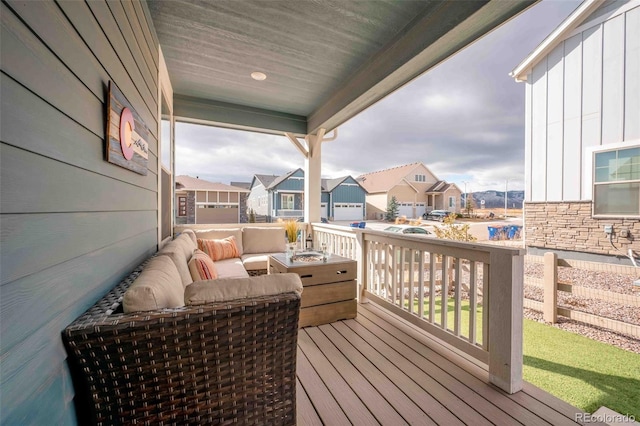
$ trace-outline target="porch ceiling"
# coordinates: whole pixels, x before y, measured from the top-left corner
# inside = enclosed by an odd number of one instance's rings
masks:
[[[437,1],[433,0],[403,0],[350,1],[328,0],[219,0],[213,1],[173,0],[169,1],[149,1],[148,5],[166,62],[174,91],[174,115],[181,121],[215,122],[237,127],[249,127],[275,132],[313,133],[321,127],[331,130],[531,5],[538,0]],[[254,70],[267,74],[265,81],[255,81],[249,76]]]

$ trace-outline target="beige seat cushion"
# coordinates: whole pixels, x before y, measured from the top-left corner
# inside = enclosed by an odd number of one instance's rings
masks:
[[[200,239],[222,239],[231,236],[235,236],[237,249],[238,249],[239,255],[243,255],[242,230],[239,228],[233,228],[231,229],[221,229],[199,230],[196,231],[196,237]]]
[[[286,248],[285,236],[285,232],[283,228],[279,227],[273,228],[259,227],[255,228],[251,227],[247,227],[243,229],[243,254],[258,254],[270,253],[285,252]]]
[[[151,259],[138,277],[124,294],[123,299],[123,309],[125,313],[143,311],[156,310],[166,308],[175,308],[184,306],[184,288],[183,288],[180,275],[174,263],[168,256],[161,255]]]
[[[245,254],[241,257],[244,267],[247,271],[262,270],[266,270],[268,267],[268,259],[271,254],[277,254],[275,253],[267,253],[263,254]]]
[[[175,264],[180,276],[183,287],[185,287],[193,282],[188,266],[188,262],[197,246],[193,242],[188,234],[181,234],[174,240],[165,245],[159,252],[159,254],[168,256]]]
[[[252,297],[274,295],[291,292],[302,293],[303,287],[299,275],[294,273],[265,275],[247,278],[221,279],[209,281],[202,281],[196,282],[185,289],[185,301],[187,305],[193,305],[204,304],[210,302],[221,302]]]
[[[214,263],[218,274],[218,279],[225,278],[230,278],[247,277],[249,276],[240,258],[236,258],[234,259],[229,259],[218,261]]]

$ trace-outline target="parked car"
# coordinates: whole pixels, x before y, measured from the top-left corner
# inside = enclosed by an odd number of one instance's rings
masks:
[[[389,232],[407,234],[412,234],[429,235],[433,234],[431,232],[421,227],[416,226],[404,225],[395,225],[387,227],[383,231]]]
[[[321,223],[329,223],[327,219],[328,218],[321,217]],[[302,217],[297,219],[297,222],[304,222],[304,217],[303,219]]]
[[[422,218],[429,220],[436,220],[441,222],[452,212],[450,212],[446,210],[431,210],[433,211],[424,214]]]

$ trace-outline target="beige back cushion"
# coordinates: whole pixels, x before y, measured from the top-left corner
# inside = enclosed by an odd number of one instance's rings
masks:
[[[174,263],[168,256],[158,256],[151,259],[139,276],[125,293],[123,297],[123,307],[124,313],[155,310],[166,308],[175,308],[184,306],[184,289],[182,285],[180,276]]]
[[[184,229],[181,234],[185,234],[189,236],[195,245],[196,243],[197,245],[197,238],[195,232],[191,229]]]
[[[197,249],[197,245],[193,243],[189,235],[182,233],[175,239],[167,244],[160,250],[159,254],[168,256],[175,264],[181,278],[181,282],[184,288],[185,287],[193,282],[188,266],[188,262],[193,254],[194,250]]]
[[[248,227],[243,229],[243,245],[244,249],[242,254],[270,253],[285,252],[286,248],[285,235],[284,229],[279,227],[275,228],[252,228]]]
[[[235,236],[236,244],[240,257],[243,253],[242,230],[239,228],[234,228],[232,229],[220,229],[208,230],[196,231],[196,235],[198,239],[206,239],[210,240],[217,239],[223,239],[230,236]]]
[[[298,274],[292,273],[281,274],[265,275],[246,278],[220,278],[216,280],[202,281],[195,282],[186,289],[184,296],[186,305],[197,305],[212,302],[221,302],[252,297],[274,295],[291,292],[302,293],[303,288],[301,280]]]

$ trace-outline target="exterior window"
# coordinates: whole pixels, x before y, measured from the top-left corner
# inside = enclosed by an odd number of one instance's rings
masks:
[[[178,216],[181,217],[187,216],[187,197],[183,196],[179,196],[178,199]]]
[[[455,208],[456,204],[456,202],[455,197],[451,196],[449,198],[449,208]]]
[[[281,198],[282,204],[282,209],[285,210],[293,210],[294,208],[294,195],[292,194],[282,194]]]
[[[426,180],[426,176],[424,175],[415,175],[415,181],[418,182],[425,182]]]
[[[594,153],[594,215],[619,216],[640,216],[640,147],[603,151]]]

